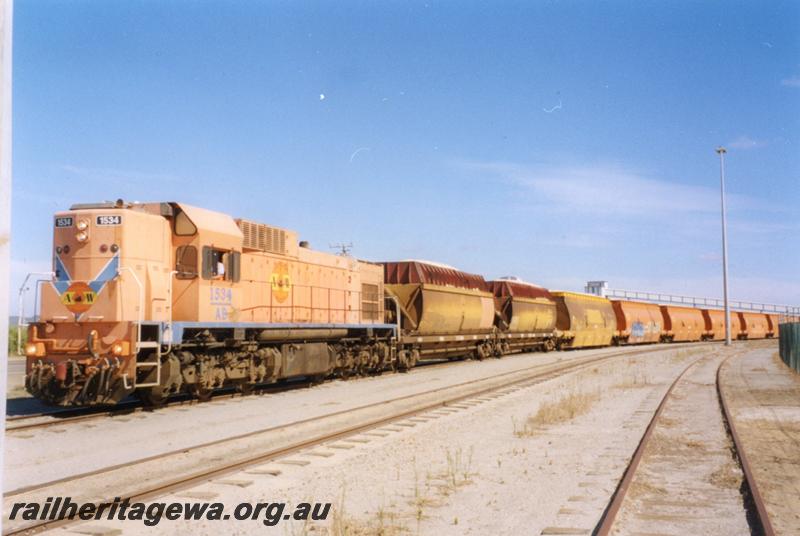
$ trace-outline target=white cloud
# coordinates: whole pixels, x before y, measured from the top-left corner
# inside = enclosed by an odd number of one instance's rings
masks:
[[[459,164],[469,169],[485,173],[528,189],[540,204],[554,210],[579,211],[584,214],[600,214],[625,217],[642,216],[715,213],[719,210],[719,195],[713,176],[708,179],[714,186],[697,186],[650,178],[639,173],[617,166],[602,165],[592,166],[528,167],[502,162],[463,162]],[[728,194],[729,206],[739,208],[758,208],[759,204],[756,200],[733,194]]]
[[[790,87],[800,88],[800,75],[795,75],[789,78],[781,80],[781,85],[785,86]]]
[[[728,149],[729,148],[745,150],[758,148],[766,146],[768,142],[761,140],[756,140],[751,138],[747,136],[741,136],[727,144]]]

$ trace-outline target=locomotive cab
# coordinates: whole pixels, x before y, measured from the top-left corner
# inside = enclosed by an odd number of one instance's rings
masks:
[[[38,320],[28,328],[26,388],[36,397],[57,404],[115,402],[131,392],[136,366],[135,356],[147,339],[158,340],[159,334],[148,328],[148,323],[167,321],[171,316],[170,284],[172,268],[170,217],[174,210],[171,205],[157,203],[137,205],[118,202],[112,203],[73,205],[70,210],[56,213],[54,218],[53,273],[51,280],[40,281],[36,288],[40,305]]]

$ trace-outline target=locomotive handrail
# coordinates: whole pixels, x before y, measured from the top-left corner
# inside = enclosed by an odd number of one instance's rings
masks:
[[[168,305],[169,309],[168,324],[167,332],[169,336],[168,341],[168,345],[165,354],[169,354],[171,352],[173,343],[172,339],[173,327],[173,283],[174,277],[178,274],[178,270],[174,270],[169,273],[169,280],[168,289],[169,301]]]
[[[124,271],[130,272],[139,290],[139,304],[137,328],[136,341],[134,341],[134,346],[138,358],[139,344],[141,340],[141,334],[142,324],[144,320],[144,287],[135,272],[129,267],[118,267],[118,276]],[[122,374],[122,376],[125,389],[130,389],[134,386],[129,385],[128,380],[128,373]]]
[[[51,280],[56,275],[51,271],[49,272],[32,272],[28,273],[19,289],[18,300],[17,341],[17,355],[24,356],[24,351],[22,348],[22,329],[28,325],[25,321],[24,302],[25,292],[30,289],[26,286],[31,276],[49,276]],[[47,281],[46,279],[37,279],[37,295],[38,293],[38,285],[40,282]],[[34,319],[35,321],[36,301],[35,297],[34,308]]]

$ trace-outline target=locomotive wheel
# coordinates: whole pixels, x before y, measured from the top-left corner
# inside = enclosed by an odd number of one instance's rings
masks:
[[[318,374],[310,377],[310,383],[313,385],[317,385],[322,384],[327,376],[326,374]]]
[[[163,406],[168,397],[161,386],[136,390],[136,396],[147,406],[151,408],[157,408]]]
[[[237,384],[236,388],[239,393],[245,396],[252,394],[255,388],[255,384],[247,382],[243,382],[238,384]]]
[[[555,348],[555,344],[552,339],[547,339],[549,340],[546,340],[543,346],[544,353],[545,352],[549,352],[554,350]]]
[[[167,400],[172,393],[179,392],[182,382],[179,363],[174,355],[167,355],[162,358],[160,384],[152,387],[137,389],[136,392],[137,397],[146,405],[153,408],[162,406]],[[140,382],[150,382],[156,380],[156,368],[150,368],[145,375],[139,378]],[[154,358],[151,353],[146,359],[148,360]]]

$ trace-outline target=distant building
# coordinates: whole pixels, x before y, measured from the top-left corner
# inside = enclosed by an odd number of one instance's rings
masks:
[[[608,281],[588,281],[585,287],[585,292],[589,294],[605,297],[608,289]]]

